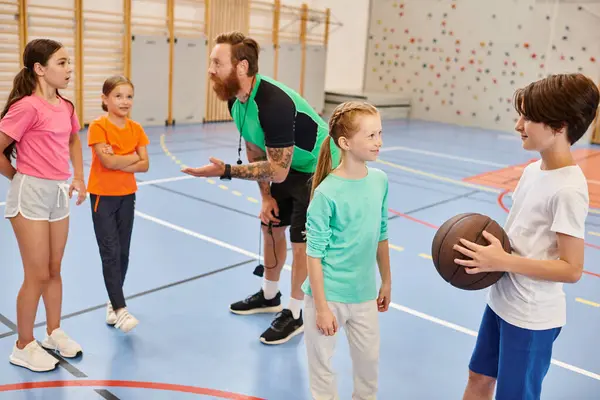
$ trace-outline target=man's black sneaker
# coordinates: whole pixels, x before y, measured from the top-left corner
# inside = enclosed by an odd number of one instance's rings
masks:
[[[236,314],[245,315],[260,313],[276,313],[282,311],[281,300],[281,294],[279,291],[273,299],[266,300],[262,288],[260,291],[250,296],[243,300],[230,305],[230,311]]]
[[[260,341],[265,344],[269,344],[273,345],[278,344],[282,344],[288,341],[295,336],[303,332],[304,328],[303,324],[302,311],[300,311],[300,315],[298,319],[294,319],[291,310],[285,309],[278,314],[272,323],[270,328],[269,328],[260,336]]]

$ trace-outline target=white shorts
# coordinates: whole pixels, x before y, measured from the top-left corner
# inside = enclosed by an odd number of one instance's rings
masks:
[[[61,220],[69,216],[70,210],[68,193],[70,185],[65,181],[61,181],[44,179],[22,174],[17,172],[11,182],[7,196],[5,208],[5,218],[12,218],[20,214],[27,219],[53,222]]]

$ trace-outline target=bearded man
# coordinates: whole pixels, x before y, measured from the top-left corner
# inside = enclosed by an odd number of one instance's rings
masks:
[[[231,165],[210,157],[210,164],[199,168],[185,168],[183,172],[198,177],[219,177],[225,181],[234,178],[257,181],[262,198],[262,208],[259,216],[261,221],[264,247],[264,276],[261,289],[256,293],[230,305],[230,311],[236,314],[278,313],[271,325],[260,337],[260,341],[266,344],[282,344],[303,331],[302,307],[304,296],[302,285],[307,277],[306,239],[304,234],[308,205],[310,200],[311,182],[322,142],[328,135],[328,125],[303,97],[282,83],[258,73],[259,44],[239,31],[219,35],[210,56],[209,74],[216,94],[220,100],[227,101],[230,113],[240,134],[237,165]],[[288,307],[284,309],[281,304],[281,295],[278,284],[287,253],[286,232],[288,226],[293,251],[291,293]],[[248,164],[241,164],[241,138],[245,141]],[[331,146],[333,168],[339,163],[339,148]]]

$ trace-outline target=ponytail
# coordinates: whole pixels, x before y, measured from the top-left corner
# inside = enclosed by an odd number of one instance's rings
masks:
[[[332,137],[328,135],[322,144],[319,154],[317,165],[312,180],[311,196],[309,197],[312,199],[314,195],[316,189],[332,170],[332,164],[331,147]]]
[[[15,77],[13,81],[13,87],[8,97],[5,107],[0,115],[0,119],[4,118],[13,104],[25,97],[33,94],[35,90],[37,82],[34,72],[26,67],[23,67]],[[4,156],[10,161],[16,152],[15,147],[15,142],[13,141],[3,152]]]
[[[337,146],[341,137],[351,138],[360,128],[357,116],[362,115],[378,115],[378,109],[372,105],[364,102],[349,101],[339,104],[333,111],[329,120],[329,133],[327,137],[323,142],[321,147],[315,172],[312,181],[311,195],[310,198],[312,200],[315,190],[333,169],[332,164],[331,145]],[[344,151],[342,150],[341,156],[343,157]]]

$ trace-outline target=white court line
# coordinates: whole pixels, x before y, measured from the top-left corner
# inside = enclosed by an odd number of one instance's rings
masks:
[[[184,175],[182,176],[167,178],[158,179],[138,182],[137,183],[138,186],[142,186],[156,184],[165,183],[184,180],[192,179],[197,178],[189,175]]]
[[[436,180],[449,183],[460,186],[476,189],[482,191],[499,194],[503,191],[497,188],[480,185],[467,182],[443,176],[412,168],[408,167],[402,165],[379,159],[378,158],[375,162],[379,163],[417,175],[424,176]]]
[[[230,244],[193,231],[138,211],[136,211],[136,215],[142,218],[179,232],[219,246],[249,257],[259,259],[263,258],[257,254]],[[471,336],[476,337],[477,332],[461,326],[438,318],[412,309],[395,303],[390,303],[390,307],[417,317]],[[600,375],[560,361],[552,359],[552,364],[571,371],[588,377],[600,381]],[[284,269],[290,271],[292,267],[288,264],[284,264]]]
[[[455,160],[462,161],[469,163],[473,163],[492,166],[501,168],[508,167],[508,165],[491,162],[482,160],[462,157],[446,154],[411,148],[400,146],[394,146],[392,147],[385,147],[380,150],[380,152],[385,152],[399,150],[420,154]]]

